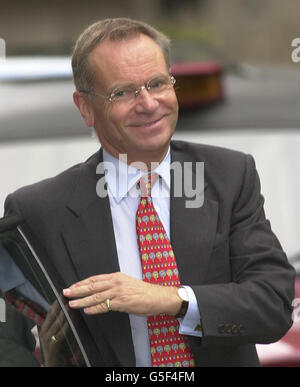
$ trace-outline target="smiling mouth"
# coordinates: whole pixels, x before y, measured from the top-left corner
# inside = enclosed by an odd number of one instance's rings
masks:
[[[144,123],[131,125],[131,126],[136,127],[150,127],[154,125],[160,121],[165,117],[165,115],[156,120],[150,122],[146,122]]]

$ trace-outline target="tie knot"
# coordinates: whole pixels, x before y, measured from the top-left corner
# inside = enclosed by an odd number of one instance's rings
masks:
[[[151,197],[151,190],[158,177],[158,175],[154,173],[148,173],[140,178],[139,183],[141,191],[141,197]]]

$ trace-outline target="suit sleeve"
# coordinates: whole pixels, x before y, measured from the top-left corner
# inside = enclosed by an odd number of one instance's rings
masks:
[[[266,220],[263,208],[263,198],[260,193],[260,183],[252,156],[246,156],[243,183],[232,210],[230,230],[230,254],[231,282],[222,284],[212,284],[197,286],[193,286],[200,310],[203,335],[201,346],[220,345],[235,345],[251,343],[268,343],[276,341],[282,337],[290,327],[292,323],[291,317],[292,313],[291,305],[294,294],[294,285],[295,273],[280,245],[278,240],[271,230],[270,223]]]
[[[21,211],[15,199],[13,194],[9,194],[11,195],[8,195],[5,201],[4,208],[4,216],[16,214],[17,215],[21,215]]]

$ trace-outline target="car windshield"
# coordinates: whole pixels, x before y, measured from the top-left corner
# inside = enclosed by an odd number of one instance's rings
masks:
[[[0,332],[0,366],[27,366],[84,367],[90,365],[87,356],[75,329],[70,312],[62,296],[57,291],[52,279],[58,278],[49,266],[46,270],[32,245],[27,238],[28,231],[27,226],[15,217],[7,217],[0,220]]]

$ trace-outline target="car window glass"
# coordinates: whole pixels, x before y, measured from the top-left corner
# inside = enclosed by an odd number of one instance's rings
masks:
[[[52,366],[77,367],[88,366],[89,362],[81,342],[73,325],[65,303],[64,297],[58,294],[47,272],[23,232],[21,226],[6,230],[1,227],[0,234],[0,339],[0,366]]]

